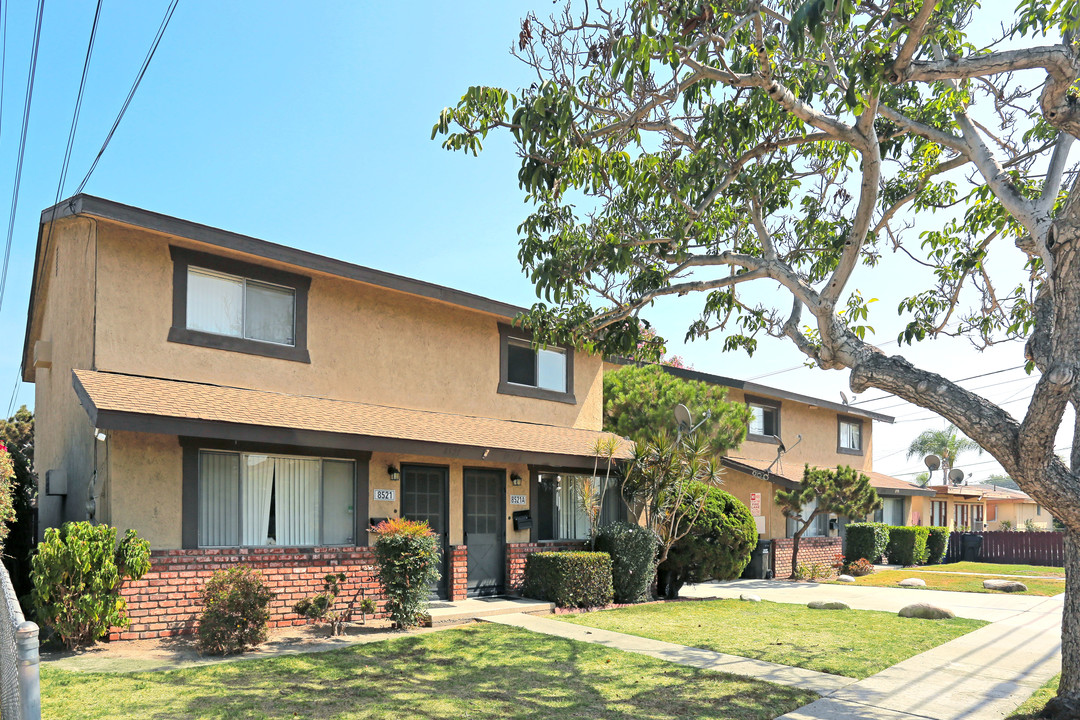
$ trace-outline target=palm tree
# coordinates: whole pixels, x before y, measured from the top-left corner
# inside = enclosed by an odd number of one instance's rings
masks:
[[[941,458],[942,470],[942,475],[947,481],[949,470],[954,467],[958,456],[965,452],[975,451],[982,455],[983,449],[979,444],[960,433],[956,427],[950,424],[945,430],[926,430],[913,440],[907,451],[907,459],[922,457],[929,454],[935,454]]]

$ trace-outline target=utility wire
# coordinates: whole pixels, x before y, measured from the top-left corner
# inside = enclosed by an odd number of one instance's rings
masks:
[[[0,5],[0,137],[2,137],[3,100],[6,71],[6,47],[8,7],[10,3],[3,1]]]
[[[950,382],[958,383],[990,376],[1015,370],[1026,367],[1025,365],[1012,367],[989,372],[952,381]],[[892,393],[849,403],[853,406],[888,399],[897,397]],[[911,404],[906,402],[898,405],[888,406],[895,407],[905,404]],[[878,408],[874,410],[882,410],[888,408]],[[993,387],[992,386],[983,386],[985,387]]]
[[[964,467],[974,467],[997,463],[997,459],[992,459],[971,463],[963,463]],[[909,475],[917,475],[928,471],[924,469],[920,470],[900,473],[890,473],[890,476],[895,477],[899,477]],[[1059,452],[1073,449],[1072,446],[1064,446],[1055,448],[1053,452]]]
[[[135,94],[147,70],[178,3],[178,0],[171,0],[149,50],[126,98],[100,149],[96,155],[89,169],[73,194],[77,196],[82,192],[108,146]]]
[[[14,185],[5,246],[3,265],[0,271],[0,310],[2,308],[6,285],[20,185],[25,152],[26,141],[40,41],[41,29],[44,7],[44,0],[39,0],[37,9],[34,34],[21,129]]]

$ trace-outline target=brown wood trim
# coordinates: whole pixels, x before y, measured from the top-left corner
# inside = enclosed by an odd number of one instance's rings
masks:
[[[861,456],[865,455],[865,428],[864,419],[851,416],[837,415],[837,453],[846,455]],[[860,447],[856,450],[841,447],[840,441],[841,435],[841,425],[845,422],[856,424],[860,426],[859,436],[860,440]]]
[[[173,322],[167,337],[169,342],[185,344],[306,363],[310,363],[307,340],[308,297],[312,278],[255,264],[170,245],[169,249],[173,264],[173,291],[172,310]],[[213,334],[188,328],[186,314],[188,268],[191,266],[212,270],[291,288],[295,291],[294,324],[294,346],[288,346],[251,339]]]
[[[574,393],[574,349],[566,344],[553,346],[566,351],[566,382],[567,392],[563,393],[541,388],[515,384],[508,382],[508,341],[511,336],[532,342],[532,332],[522,328],[513,327],[504,323],[498,323],[500,378],[497,389],[498,393],[572,404],[577,402]]]

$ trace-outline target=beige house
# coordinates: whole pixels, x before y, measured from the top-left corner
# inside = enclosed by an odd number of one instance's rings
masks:
[[[969,484],[965,485],[938,485],[928,487],[935,495],[920,500],[919,510],[928,520],[919,524],[944,526],[957,531],[1001,530],[1003,520],[1014,530],[1024,530],[1029,520],[1037,530],[1053,530],[1053,519],[1049,512],[1022,491],[990,485]]]
[[[295,564],[311,564],[314,588],[324,566],[352,567],[361,588],[370,580],[369,525],[396,516],[427,520],[444,541],[444,578],[437,591],[444,598],[503,592],[514,584],[525,555],[543,541],[576,540],[588,532],[575,500],[576,476],[593,472],[595,442],[601,438],[602,360],[566,347],[532,348],[529,335],[510,323],[523,308],[82,194],[42,214],[24,348],[23,379],[36,387],[36,467],[41,478],[40,525],[47,528],[68,520],[92,519],[139,531],[155,550],[155,571],[175,563],[212,568],[208,561],[227,556],[272,569],[286,552]],[[180,618],[161,631],[177,631]]]

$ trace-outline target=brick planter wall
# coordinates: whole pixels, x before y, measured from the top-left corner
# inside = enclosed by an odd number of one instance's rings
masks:
[[[278,595],[271,603],[270,627],[297,625],[312,622],[293,613],[291,607],[298,600],[322,591],[323,577],[329,573],[344,572],[347,576],[337,603],[342,608],[357,606],[363,597],[375,598],[379,603],[380,618],[382,607],[382,590],[378,581],[373,549],[367,547],[347,548],[245,548],[153,551],[151,558],[151,570],[139,581],[126,584],[121,593],[127,602],[131,625],[122,631],[113,630],[109,639],[145,639],[194,633],[202,608],[201,595],[204,583],[216,571],[240,565],[249,566],[261,571],[267,584]],[[355,618],[360,618],[357,607]]]
[[[808,565],[817,564],[826,566],[832,566],[838,554],[842,553],[842,537],[805,537],[800,540],[798,564]],[[789,577],[791,570],[791,560],[793,540],[789,538],[772,540],[772,565],[774,577],[781,578]]]
[[[522,585],[526,559],[532,552],[547,551],[579,551],[587,549],[588,545],[587,541],[557,541],[553,542],[533,543],[508,543],[506,547],[507,568],[506,577],[506,593],[519,594]]]
[[[457,601],[466,599],[467,594],[468,562],[467,546],[463,545],[450,547],[450,576],[448,580],[448,597],[450,601]]]

